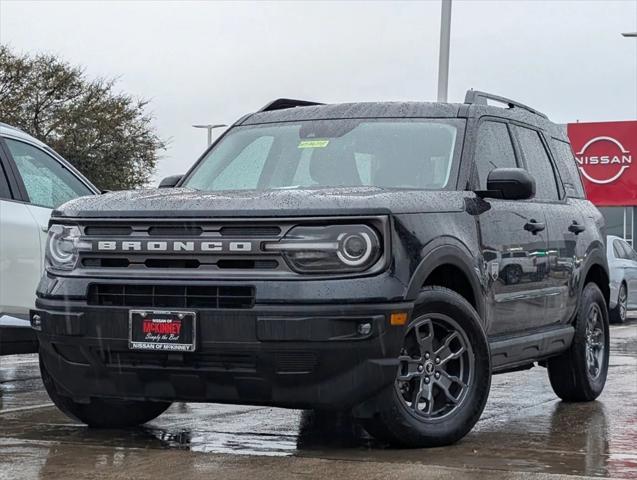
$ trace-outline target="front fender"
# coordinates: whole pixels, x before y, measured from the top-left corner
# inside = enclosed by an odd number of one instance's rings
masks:
[[[430,274],[437,268],[443,265],[451,265],[461,270],[470,283],[476,303],[478,313],[484,324],[485,321],[485,293],[481,281],[479,265],[466,247],[460,242],[451,238],[438,238],[426,246],[422,259],[416,268],[407,287],[406,300],[412,301],[417,298],[423,285]]]

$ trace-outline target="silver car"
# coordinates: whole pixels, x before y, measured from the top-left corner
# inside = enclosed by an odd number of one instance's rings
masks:
[[[607,236],[607,254],[609,266],[611,295],[610,300],[611,320],[618,323],[623,323],[626,319],[628,309],[637,309],[637,252],[625,241],[622,238],[614,236]]]

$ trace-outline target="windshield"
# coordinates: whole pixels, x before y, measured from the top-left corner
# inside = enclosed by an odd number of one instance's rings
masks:
[[[451,176],[454,154],[458,149],[458,129],[463,125],[461,120],[378,120],[344,119],[295,122],[237,127],[231,130],[197,166],[182,186],[207,191],[261,189],[310,188],[356,186],[373,186],[385,188],[444,189],[448,184]]]

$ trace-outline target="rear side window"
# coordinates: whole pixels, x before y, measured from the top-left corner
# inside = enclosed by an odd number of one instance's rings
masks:
[[[586,198],[580,175],[570,144],[552,137],[551,145],[556,163],[559,171],[568,197],[577,198]]]
[[[486,190],[487,186],[487,179],[490,172],[496,168],[515,168],[517,165],[514,150],[506,123],[487,121],[480,125],[478,133],[476,151],[474,159],[477,171],[480,189]]]
[[[541,139],[539,132],[523,127],[515,126],[521,150],[529,173],[534,177],[536,184],[536,194],[535,198],[539,200],[558,200],[559,198],[556,178],[554,170],[547,152]]]

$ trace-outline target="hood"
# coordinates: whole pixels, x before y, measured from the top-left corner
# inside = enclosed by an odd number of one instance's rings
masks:
[[[387,190],[375,187],[349,187],[325,189],[289,189],[258,191],[254,190],[211,192],[204,192],[184,188],[140,190],[113,192],[92,197],[82,197],[66,203],[53,212],[54,217],[103,217],[132,218],[165,217],[266,217],[336,215],[372,215],[425,212],[458,211],[464,210],[463,192],[449,191],[398,190]]]

